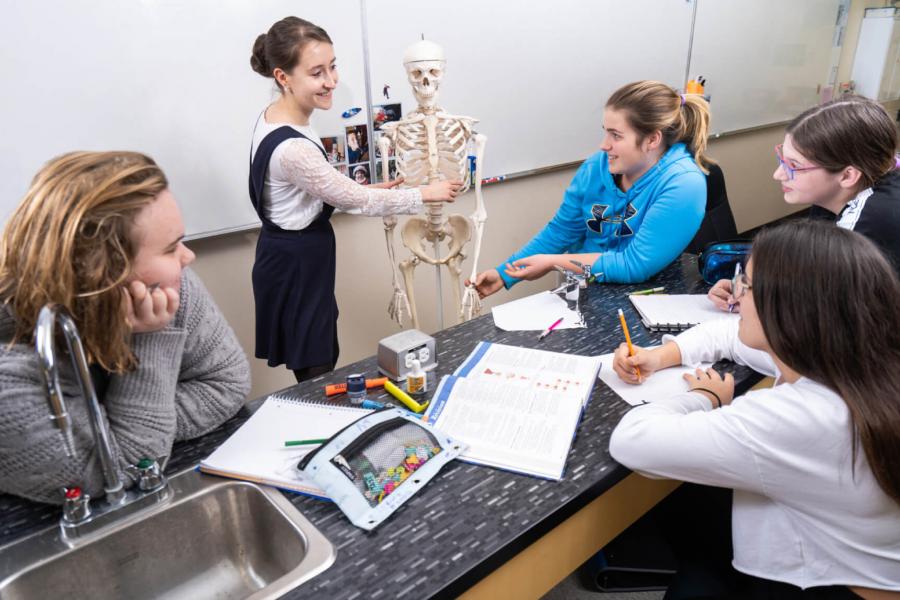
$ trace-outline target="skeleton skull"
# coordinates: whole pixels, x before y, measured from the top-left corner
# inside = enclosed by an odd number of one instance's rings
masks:
[[[425,107],[434,107],[436,100],[437,92],[444,73],[446,63],[442,48],[433,42],[422,40],[410,46],[404,54],[404,66],[408,75],[408,80],[414,90],[414,94],[420,106]]]

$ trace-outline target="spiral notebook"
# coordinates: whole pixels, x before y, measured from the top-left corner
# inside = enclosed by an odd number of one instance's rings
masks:
[[[324,491],[305,478],[297,468],[300,459],[319,446],[284,447],[284,442],[290,440],[317,439],[328,438],[372,411],[339,404],[335,401],[322,398],[301,398],[289,391],[270,395],[259,409],[230,437],[206,459],[201,462],[199,467],[202,472],[274,486],[286,490],[327,498]]]
[[[643,324],[652,331],[677,332],[685,330],[704,322],[717,319],[739,319],[739,314],[725,312],[715,307],[705,294],[685,294],[679,295],[653,294],[651,295],[630,295],[629,298],[641,317]]]

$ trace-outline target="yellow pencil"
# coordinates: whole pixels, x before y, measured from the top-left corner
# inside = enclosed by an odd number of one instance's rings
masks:
[[[389,380],[384,382],[384,389],[393,396],[405,405],[412,411],[416,413],[421,413],[428,404],[420,404]]]
[[[629,352],[629,356],[634,356],[634,350],[627,325],[625,319],[622,309],[618,309],[618,314],[623,332],[625,337]],[[636,365],[635,370],[639,380],[642,376],[640,370]]]

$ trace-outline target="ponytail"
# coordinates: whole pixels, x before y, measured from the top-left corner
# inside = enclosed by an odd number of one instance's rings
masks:
[[[709,173],[709,165],[715,163],[706,155],[710,118],[709,104],[701,95],[691,94],[685,94],[680,113],[680,135],[678,141],[683,141],[688,147],[698,166],[705,174]]]
[[[708,166],[714,162],[706,153],[710,116],[709,105],[703,97],[698,95],[682,95],[673,88],[661,82],[645,80],[625,85],[612,94],[605,106],[623,111],[630,126],[638,132],[639,142],[656,131],[660,131],[667,149],[678,142],[685,143],[703,173],[708,174]]]

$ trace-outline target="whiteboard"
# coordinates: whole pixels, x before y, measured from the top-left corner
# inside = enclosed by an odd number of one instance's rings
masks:
[[[510,174],[584,159],[598,150],[602,137],[602,110],[609,95],[621,85],[639,79],[657,79],[680,89],[684,78],[693,8],[686,0],[556,0],[552,2],[487,2],[480,0],[370,0],[365,4],[373,103],[401,102],[404,115],[416,106],[402,63],[403,51],[423,35],[443,47],[447,63],[438,102],[448,113],[479,118],[476,130],[488,137],[483,169],[485,177]],[[385,84],[390,85],[390,101],[381,96]]]
[[[183,213],[188,235],[212,234],[259,223],[248,198],[248,166],[252,127],[260,111],[274,98],[274,82],[252,71],[248,62],[255,37],[284,16],[299,15],[325,28],[333,39],[341,78],[331,111],[314,115],[313,125],[321,136],[340,134],[345,125],[366,123],[365,109],[353,119],[342,120],[338,106],[365,107],[360,10],[358,0],[74,0],[15,0],[5,3],[0,24],[0,77],[4,92],[0,96],[0,113],[5,117],[0,144],[0,220],[5,221],[26,192],[32,177],[49,158],[73,150],[137,150],[152,156],[164,170]]]
[[[707,76],[715,133],[785,121],[817,102],[816,87],[828,79],[839,0],[590,0],[522,1],[442,0],[13,0],[5,3],[0,24],[0,110],[5,117],[0,146],[0,221],[4,221],[25,192],[32,177],[46,160],[66,151],[124,149],[146,152],[164,168],[183,211],[189,237],[211,235],[258,225],[246,191],[251,130],[258,114],[275,96],[275,84],[250,70],[249,55],[256,36],[282,17],[295,14],[323,26],[334,40],[340,78],[332,111],[314,113],[313,125],[321,136],[344,139],[346,126],[367,125],[367,84],[374,104],[401,104],[404,114],[416,105],[402,65],[403,50],[423,35],[443,46],[448,63],[439,102],[448,112],[478,118],[477,131],[488,136],[483,176],[509,175],[579,161],[597,151],[602,135],[602,110],[607,97],[619,86],[638,79],[656,79],[681,89],[690,58],[690,74]],[[366,81],[364,38],[368,41],[370,80]],[[340,115],[353,106],[363,109],[349,120]],[[381,93],[388,84],[390,99]]]
[[[711,96],[712,132],[720,133],[786,121],[818,102],[820,89],[828,80],[833,61],[833,45],[840,0],[693,0],[698,3],[690,65],[690,77],[704,76],[708,80],[704,91]]]

